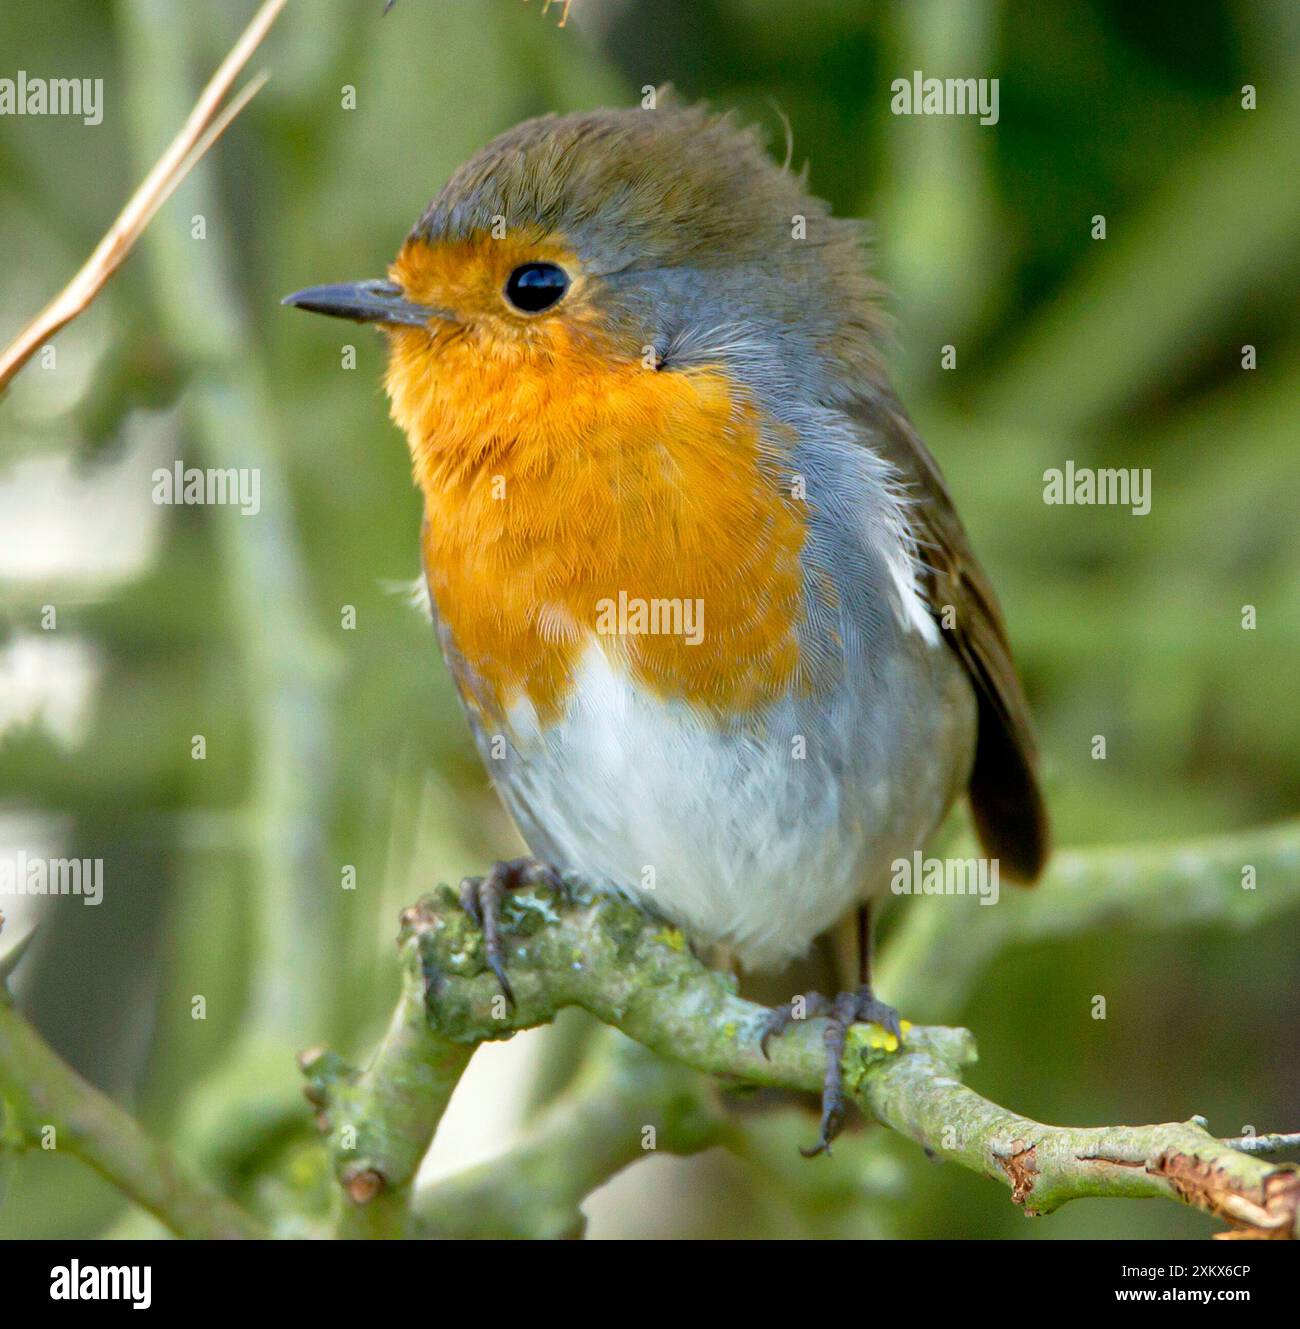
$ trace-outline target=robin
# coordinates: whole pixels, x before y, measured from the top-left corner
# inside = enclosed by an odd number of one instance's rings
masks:
[[[815,994],[772,1012],[762,1046],[798,1013],[829,1017],[820,1151],[842,1125],[841,1059],[848,1025],[869,1020],[899,1036],[898,1013],[877,999],[870,982],[870,901],[966,791],[983,850],[1010,879],[1032,882],[1049,850],[1030,722],[996,597],[973,553],[940,471],[892,390],[881,362],[882,318],[858,223],[835,218],[733,118],[659,99],[659,106],[535,118],[503,134],[456,171],[406,239],[386,279],[300,290],[284,303],[381,327],[389,339],[386,388],[424,499],[422,561],[436,629],[487,769],[535,858],[500,863],[461,892],[484,930],[488,961],[509,996],[497,911],[506,891],[564,870],[629,896],[700,943],[725,947],[745,971],[780,968],[857,910],[861,985],[829,1002]]]

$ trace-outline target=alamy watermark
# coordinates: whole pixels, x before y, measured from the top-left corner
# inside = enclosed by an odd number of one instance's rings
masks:
[[[79,116],[87,126],[98,126],[103,120],[103,80],[84,78],[33,78],[20,68],[16,78],[0,78],[0,115],[28,115]]]
[[[650,598],[631,597],[621,590],[616,599],[607,597],[597,601],[596,633],[603,636],[669,635],[682,637],[687,645],[699,645],[703,639],[704,625],[704,604],[701,598]]]
[[[45,896],[68,895],[80,896],[86,905],[99,905],[103,897],[103,860],[86,858],[53,858],[29,855],[22,849],[12,857],[0,857],[0,896]]]
[[[1000,891],[999,859],[993,858],[940,858],[926,857],[918,850],[909,858],[896,858],[891,865],[891,891],[896,895],[977,895],[981,905],[992,905],[998,902]]]
[[[186,468],[183,462],[178,460],[171,469],[159,468],[152,473],[153,486],[152,499],[156,505],[238,505],[242,516],[257,515],[260,511],[260,495],[261,479],[260,468]]]
[[[1101,505],[1130,507],[1132,515],[1148,515],[1151,508],[1151,470],[1147,468],[1120,468],[1100,469],[1076,466],[1072,460],[1066,462],[1065,468],[1050,468],[1043,473],[1043,500],[1047,505]]]
[[[129,1301],[134,1309],[149,1309],[152,1303],[151,1291],[152,1267],[148,1265],[82,1265],[78,1259],[72,1259],[68,1265],[56,1265],[51,1270],[50,1299],[60,1301]]]
[[[925,77],[921,70],[915,70],[911,78],[897,78],[891,84],[891,112],[896,115],[941,115],[956,116],[977,115],[982,126],[997,125],[999,117],[999,80],[995,78],[951,78]]]

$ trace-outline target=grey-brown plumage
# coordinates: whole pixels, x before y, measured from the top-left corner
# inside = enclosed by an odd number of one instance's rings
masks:
[[[1016,880],[1028,884],[1040,875],[1049,853],[1049,824],[1036,773],[1037,754],[1028,707],[1013,661],[1005,624],[989,579],[975,557],[939,467],[900,406],[890,398],[856,402],[852,412],[869,426],[876,445],[902,478],[912,502],[906,510],[925,569],[920,584],[930,610],[975,685],[978,704],[977,746],[969,784],[971,811],[982,846]],[[952,628],[943,628],[946,606],[954,610]]]

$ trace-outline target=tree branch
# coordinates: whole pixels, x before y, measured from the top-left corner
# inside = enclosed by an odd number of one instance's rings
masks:
[[[767,1010],[737,997],[735,978],[704,968],[676,929],[660,924],[620,897],[596,894],[571,881],[564,889],[538,887],[508,895],[503,916],[517,1006],[509,1008],[485,964],[482,934],[445,886],[404,913],[399,938],[403,988],[391,1025],[370,1066],[360,1074],[325,1050],[302,1058],[341,1185],[337,1231],[346,1237],[465,1234],[562,1235],[579,1231],[581,1198],[646,1150],[646,1127],[655,1127],[655,1147],[685,1153],[740,1137],[718,1110],[712,1088],[681,1068],[687,1066],[725,1082],[818,1092],[824,1070],[820,1020],[794,1027],[773,1043],[769,1062],[757,1045]],[[965,1029],[911,1027],[900,1050],[880,1029],[854,1027],[846,1049],[845,1090],[860,1108],[933,1153],[1003,1182],[1028,1214],[1045,1214],[1081,1196],[1167,1197],[1200,1208],[1229,1224],[1228,1236],[1294,1238],[1300,1233],[1300,1168],[1260,1157],[1296,1146],[1297,1135],[1217,1140],[1197,1121],[1137,1127],[1067,1128],[1040,1124],[991,1102],[960,1083],[960,1069],[975,1060],[974,1040]],[[0,1086],[7,1106],[6,1143],[32,1144],[51,1124],[77,1154],[180,1235],[256,1236],[256,1223],[190,1173],[120,1110],[61,1062],[7,1003],[0,1003]],[[575,1087],[511,1153],[416,1196],[414,1178],[474,1047],[547,1022],[566,1006],[579,1006],[665,1060],[625,1046],[589,1063]],[[1245,917],[1239,897],[1241,864],[1250,863],[1269,884],[1269,911],[1294,892],[1296,829],[1290,825],[1237,843],[1225,837],[1155,865],[1167,918]],[[1108,850],[1075,857],[1064,884],[1047,887],[1025,923],[998,931],[1003,945],[1010,937],[1113,920],[1142,884],[1131,881],[1132,855]],[[1082,894],[1092,860],[1102,865],[1096,896]],[[1051,891],[1062,892],[1061,913],[1053,913]]]
[[[52,1051],[0,990],[0,1145],[41,1148],[51,1139],[54,1147],[71,1151],[179,1236],[203,1238],[245,1238],[265,1235],[255,1221],[182,1165],[167,1149],[150,1139],[129,1115],[73,1071]]]
[[[413,1181],[453,1092],[470,1059],[474,1047],[448,1041],[430,1029],[425,1012],[425,984],[417,963],[404,966],[402,991],[386,1033],[369,1067],[361,1074],[323,1047],[304,1053],[299,1062],[308,1079],[307,1096],[319,1109],[318,1124],[329,1137],[329,1147],[344,1200],[335,1218],[339,1237],[401,1236],[406,1232]],[[408,911],[403,916],[404,936],[407,928]]]
[[[1285,1152],[1300,1150],[1300,1132],[1287,1134],[1278,1133],[1250,1136],[1233,1137],[1222,1141],[1236,1150],[1248,1154],[1264,1156]]]
[[[655,1151],[685,1156],[730,1140],[735,1130],[719,1105],[716,1087],[708,1078],[663,1059],[609,1029],[602,1045],[591,1053],[575,1084],[551,1107],[523,1142],[502,1156],[417,1193],[412,1233],[425,1238],[556,1238],[581,1236],[586,1227],[580,1204],[592,1192],[631,1163]]]
[[[514,941],[507,958],[518,1005],[510,1010],[485,966],[481,933],[445,886],[404,913],[399,944],[404,976],[403,1000],[378,1057],[363,1077],[332,1076],[321,1077],[338,1173],[345,1184],[363,1168],[370,1182],[349,1192],[357,1209],[396,1195],[407,1227],[411,1180],[472,1047],[550,1021],[561,1007],[578,1005],[656,1053],[725,1081],[819,1092],[823,1073],[822,1021],[794,1028],[771,1044],[771,1061],[764,1059],[757,1042],[767,1010],[737,997],[735,978],[704,968],[678,931],[651,920],[630,902],[570,884],[563,892],[542,886],[511,894],[504,909],[504,930]],[[1003,1182],[1027,1213],[1044,1214],[1083,1196],[1167,1197],[1203,1209],[1230,1224],[1230,1235],[1293,1238],[1300,1234],[1300,1168],[1270,1163],[1216,1139],[1194,1122],[1133,1127],[1069,1128],[1041,1124],[992,1103],[959,1082],[959,1069],[975,1060],[974,1040],[965,1029],[913,1027],[897,1052],[875,1027],[854,1027],[845,1056],[846,1091],[862,1110],[941,1157]],[[454,1200],[489,1199],[510,1193],[509,1170],[524,1164],[538,1177],[537,1141],[499,1162],[448,1182],[417,1202],[417,1218],[438,1232],[474,1227],[474,1218]],[[573,1166],[581,1131],[562,1117],[542,1132],[549,1145],[575,1144],[559,1166]],[[357,1125],[358,1148],[339,1149],[340,1122]],[[615,1168],[635,1154],[629,1139],[613,1151]],[[585,1107],[565,1107],[578,1115],[599,1110],[598,1099],[584,1098]],[[605,1103],[609,1122],[632,1122]]]
[[[1099,928],[1133,927],[1148,930],[1214,923],[1244,930],[1260,927],[1280,912],[1300,906],[1300,819],[1276,825],[1179,843],[1057,851],[1041,881],[1031,891],[1004,890],[995,907],[981,907],[973,897],[901,901],[908,913],[881,955],[875,974],[878,990],[901,1010],[929,1015],[950,1012],[959,1006],[994,957],[1013,945],[1081,934]],[[1242,876],[1245,867],[1254,868],[1254,878]]]

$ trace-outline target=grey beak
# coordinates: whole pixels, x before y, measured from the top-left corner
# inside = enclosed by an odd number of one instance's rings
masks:
[[[432,319],[453,320],[453,315],[449,311],[417,304],[406,299],[400,287],[386,280],[372,280],[353,283],[340,283],[307,288],[285,297],[281,304],[359,322],[426,327]]]

